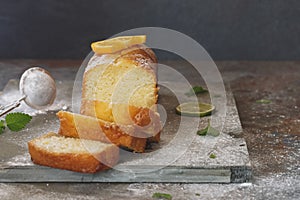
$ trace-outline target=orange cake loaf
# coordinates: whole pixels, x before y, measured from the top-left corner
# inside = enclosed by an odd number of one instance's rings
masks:
[[[95,54],[88,63],[83,77],[81,114],[98,118],[110,122],[123,125],[129,125],[136,124],[140,126],[148,125],[153,120],[148,112],[157,112],[156,104],[158,99],[157,76],[157,60],[153,51],[143,44],[139,44],[133,45],[115,52],[100,54],[104,44],[100,43],[100,52],[94,49]],[[150,133],[151,141],[159,141],[160,136],[159,133]],[[120,44],[114,41],[108,44]],[[105,43],[106,46],[108,41],[100,41]],[[119,38],[112,38],[117,40]]]
[[[82,100],[81,113],[85,115],[94,116],[101,119],[122,124],[128,124],[132,121],[127,119],[128,109],[131,118],[136,117],[137,113],[141,108],[147,110],[151,109],[156,111],[155,105],[157,102],[158,94],[156,75],[156,58],[152,50],[143,45],[135,45],[116,53],[100,55],[96,54],[90,59],[83,78],[82,93]]]

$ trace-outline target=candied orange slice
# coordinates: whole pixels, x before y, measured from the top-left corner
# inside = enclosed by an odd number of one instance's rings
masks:
[[[146,42],[146,35],[137,35],[135,36],[122,36],[105,40],[92,43],[91,46],[92,50],[97,54],[109,54],[114,53],[118,51],[122,50],[134,45],[141,44]]]

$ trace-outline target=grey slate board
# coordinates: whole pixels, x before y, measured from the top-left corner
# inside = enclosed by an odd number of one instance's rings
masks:
[[[220,136],[216,137],[208,136],[202,137],[196,135],[195,128],[199,129],[203,128],[207,125],[209,117],[200,118],[184,117],[175,114],[174,108],[178,103],[172,92],[161,86],[159,102],[166,110],[167,114],[167,118],[162,134],[162,140],[159,144],[151,146],[146,153],[142,154],[133,153],[121,150],[121,158],[119,164],[113,169],[93,174],[85,174],[35,165],[31,162],[27,147],[27,142],[31,139],[50,131],[58,131],[59,123],[54,113],[61,108],[70,109],[73,83],[71,82],[57,82],[58,93],[56,101],[52,107],[46,112],[37,112],[29,108],[24,104],[16,110],[34,114],[33,119],[26,129],[16,133],[6,130],[0,137],[0,146],[3,149],[0,154],[0,182],[155,182],[200,183],[216,182],[220,183],[239,182],[245,182],[249,180],[251,176],[251,167],[246,144],[244,138],[232,136],[240,136],[242,130],[235,102],[229,88],[227,88],[227,113],[225,123]],[[12,79],[7,85],[0,97],[0,102],[4,104],[9,101],[18,97],[18,82]],[[209,96],[205,94],[201,96],[201,101],[209,102]],[[185,92],[182,88],[180,83],[176,83],[179,94]],[[208,158],[211,152],[217,155],[215,159]],[[194,128],[195,123],[200,125]],[[188,97],[184,97],[186,101],[188,101]]]

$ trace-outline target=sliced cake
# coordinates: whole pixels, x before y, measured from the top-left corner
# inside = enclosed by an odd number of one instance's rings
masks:
[[[86,173],[95,173],[95,172],[111,168],[113,166],[118,162],[119,158],[119,148],[113,144],[103,143],[98,141],[78,139],[79,138],[70,138],[66,137],[53,133],[48,133],[48,134],[32,140],[28,142],[28,146],[29,152],[31,156],[32,161],[37,164],[51,167],[63,169]]]

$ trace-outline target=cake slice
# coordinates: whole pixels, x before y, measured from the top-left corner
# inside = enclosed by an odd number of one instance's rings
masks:
[[[103,143],[98,141],[86,140],[81,139],[64,137],[51,132],[47,134],[38,138],[36,138],[28,142],[28,146],[32,161],[37,164],[51,167],[69,170],[86,173],[93,173],[111,168],[113,166],[118,162],[119,158],[119,148],[112,144]]]
[[[113,143],[121,147],[127,148],[136,152],[144,152],[146,145],[147,139],[151,138],[150,132],[152,132],[153,136],[159,134],[160,128],[160,122],[158,117],[154,118],[151,124],[147,126],[127,125],[119,125],[113,122],[108,122],[103,120],[88,116],[73,113],[65,111],[58,111],[57,115],[60,121],[59,134],[64,136],[71,137],[86,139],[95,140],[108,143]],[[160,138],[155,138],[158,140]]]

